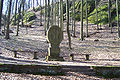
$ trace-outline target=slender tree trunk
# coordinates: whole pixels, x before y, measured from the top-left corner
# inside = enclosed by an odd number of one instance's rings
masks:
[[[88,10],[87,5],[88,7],[87,3],[87,0],[86,1],[86,37],[88,37]]]
[[[30,8],[30,0],[28,2],[28,8]]]
[[[1,32],[1,20],[2,12],[3,4],[3,0],[1,0],[0,5],[0,34]]]
[[[40,12],[41,10],[40,15],[40,26],[42,26],[42,5],[41,0],[40,1]]]
[[[108,15],[109,27],[111,28],[111,32],[112,34],[112,30],[111,21],[111,0],[108,0]]]
[[[37,4],[37,7],[39,5],[38,0],[36,0]]]
[[[56,26],[56,0],[54,0],[54,23]]]
[[[62,32],[63,30],[63,0],[60,0],[60,25]]]
[[[14,25],[16,25],[16,17],[17,5],[18,0],[16,0],[15,5],[15,13],[14,11],[15,14]]]
[[[59,25],[59,0],[58,0],[57,5],[57,10],[58,12],[57,11],[58,23],[58,27]]]
[[[95,2],[96,14],[97,26],[97,31],[99,29],[98,24],[98,15],[97,4],[97,2],[99,1],[95,0]]]
[[[24,21],[23,23],[24,19],[24,6],[25,0],[22,0],[22,27],[24,27]]]
[[[80,38],[83,42],[84,37],[83,39],[83,0],[81,0],[81,25],[80,34]]]
[[[118,32],[118,38],[120,38],[120,33],[119,20],[119,5],[118,7],[119,2],[120,1],[116,0],[116,4],[117,16],[117,20]]]
[[[69,0],[66,0],[66,13],[67,17],[66,15],[67,21],[67,32],[69,43],[69,47],[71,50],[71,37],[69,29]]]
[[[12,4],[12,13],[13,15],[14,7],[14,1]]]
[[[21,11],[22,2],[21,1],[20,7],[18,9],[18,20],[17,27],[17,31],[16,36],[18,36],[19,32],[19,25],[20,27],[19,23],[20,23]]]
[[[45,32],[45,36],[46,36],[47,24],[46,26],[47,21],[46,16],[47,18],[47,0],[45,0],[45,29],[44,27]]]
[[[76,31],[75,20],[76,22],[75,17],[75,0],[73,0],[73,22],[74,32],[73,37],[76,37]]]
[[[12,0],[10,0],[9,3],[9,9],[8,14],[7,27],[5,39],[9,39],[10,38],[9,34],[9,30],[10,18],[11,8]]]
[[[47,31],[49,29],[49,25],[50,17],[50,0],[46,0],[48,1],[48,5],[47,14]]]
[[[102,23],[101,19],[102,21],[101,16],[101,5],[100,7],[100,29],[102,29],[101,26],[101,21]]]
[[[51,11],[51,24],[53,25],[54,20],[53,19],[53,12],[54,4],[54,0],[52,0],[52,4]]]
[[[73,6],[72,8],[72,32],[73,30],[73,25],[74,27],[73,22],[73,17],[74,15],[73,10]],[[73,4],[75,3],[73,2],[72,5],[75,6]],[[72,1],[73,1],[73,0],[72,0]]]
[[[33,11],[34,9],[34,0],[33,1]]]

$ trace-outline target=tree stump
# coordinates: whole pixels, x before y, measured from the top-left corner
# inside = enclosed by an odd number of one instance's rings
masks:
[[[47,33],[47,36],[49,44],[48,53],[47,60],[52,61],[63,61],[63,58],[59,56],[60,52],[60,50],[59,46],[61,42],[63,37],[61,29],[57,26],[53,25],[54,26],[50,27]]]

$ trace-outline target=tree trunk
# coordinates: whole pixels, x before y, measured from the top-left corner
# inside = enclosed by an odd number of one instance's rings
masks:
[[[21,1],[20,7],[18,9],[18,14],[19,12],[18,16],[18,20],[17,27],[17,31],[16,36],[18,36],[19,32],[19,28],[20,24],[19,26],[20,21],[21,11],[22,2]]]
[[[24,21],[23,23],[24,19],[24,6],[25,0],[22,0],[22,27],[24,27]]]
[[[28,3],[28,8],[30,8],[30,1],[32,0],[29,0]]]
[[[97,0],[95,0],[95,2],[96,14],[97,26],[97,31],[99,29],[98,24],[98,16],[97,5]]]
[[[48,1],[48,5],[47,14],[47,31],[49,29],[49,25],[50,17],[50,0],[46,0]]]
[[[73,37],[76,37],[76,32],[75,19],[75,0],[73,0],[73,22],[74,32]]]
[[[111,21],[111,0],[108,0],[108,15],[109,27],[111,28],[111,32],[112,34],[112,30]]]
[[[118,38],[120,38],[120,33],[119,20],[119,8],[118,4],[119,4],[118,0],[116,0],[116,4],[117,16],[117,20],[118,32]]]
[[[15,13],[14,25],[16,25],[16,17],[17,5],[18,0],[16,0],[15,6],[15,10],[14,15]]]
[[[52,4],[51,11],[51,24],[53,25],[54,20],[53,19],[53,12],[54,4],[54,0],[52,0]]]
[[[33,11],[34,9],[34,0],[33,1]]]
[[[81,0],[81,25],[80,34],[80,38],[83,42],[83,0]]]
[[[12,13],[13,15],[14,7],[14,1],[12,4]]]
[[[47,24],[46,26],[47,21],[46,16],[47,18],[47,0],[45,0],[45,27],[44,25],[45,36],[46,36]]]
[[[57,11],[58,23],[58,27],[59,25],[59,0],[58,0],[57,5],[57,10],[58,12]]]
[[[3,0],[1,0],[0,5],[0,34],[1,32],[1,20],[2,12],[3,4]]]
[[[39,5],[38,0],[36,0],[37,4],[37,7]]]
[[[66,12],[67,24],[67,32],[69,43],[69,47],[71,50],[71,37],[69,29],[69,0],[66,0]]]
[[[63,30],[63,0],[60,0],[60,25],[62,32]]]
[[[42,5],[41,0],[40,1],[40,12],[41,10],[40,15],[40,26],[42,26]]]
[[[10,18],[11,8],[12,0],[9,1],[9,8],[8,15],[7,19],[8,17],[7,23],[7,27],[5,39],[9,39],[10,38],[9,35],[9,30]]]
[[[87,3],[87,0],[86,1],[86,37],[88,37],[88,10],[87,5],[88,7]]]
[[[56,0],[54,0],[54,23],[56,26]]]

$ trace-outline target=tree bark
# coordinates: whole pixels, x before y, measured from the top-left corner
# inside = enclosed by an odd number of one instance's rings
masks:
[[[1,31],[1,20],[2,12],[3,4],[3,0],[1,0],[0,5],[0,33]]]
[[[66,13],[67,17],[66,15],[67,21],[67,32],[69,43],[69,49],[71,49],[71,37],[69,29],[69,0],[66,0]]]
[[[18,14],[19,12],[18,16],[18,20],[17,27],[17,31],[16,36],[18,36],[19,32],[19,28],[20,24],[19,26],[20,21],[21,11],[22,2],[21,1],[20,7],[18,9]]]
[[[116,4],[117,16],[117,20],[118,32],[118,38],[120,38],[120,33],[119,20],[119,8],[118,4],[119,4],[118,0],[116,0]]]
[[[73,37],[76,37],[76,32],[75,19],[75,0],[73,0],[73,24],[74,30]]]
[[[24,21],[23,23],[24,19],[24,6],[25,0],[22,0],[22,27],[24,27]]]
[[[47,18],[47,0],[45,0],[45,27],[44,25],[45,36],[46,36],[47,24],[46,26],[47,21],[46,16]]]
[[[15,5],[15,10],[14,14],[15,12],[14,24],[15,26],[16,24],[16,17],[17,5],[18,0],[16,0]]]
[[[111,0],[108,0],[108,15],[109,27],[111,28],[111,32],[112,34],[112,30],[111,21]]]
[[[83,42],[84,37],[83,39],[83,0],[81,0],[81,25],[80,34],[80,38]]]
[[[87,3],[87,0],[86,1],[86,37],[88,37],[88,10],[87,5],[88,7]]]
[[[54,0],[54,23],[56,26],[56,0]]]
[[[63,30],[63,0],[60,0],[60,25],[62,32]]]
[[[47,15],[47,31],[49,29],[49,25],[50,17],[50,0],[47,0],[48,2]]]
[[[99,29],[98,24],[98,16],[97,5],[97,0],[95,0],[95,2],[96,14],[97,26],[97,31]]]
[[[5,39],[9,39],[10,38],[9,34],[9,30],[10,18],[11,8],[12,0],[9,1],[9,6],[8,17],[6,18],[8,18],[7,22],[7,26]]]

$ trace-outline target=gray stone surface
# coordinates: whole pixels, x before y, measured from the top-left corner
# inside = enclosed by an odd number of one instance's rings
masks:
[[[47,60],[48,60],[52,61],[50,60],[54,61],[54,60],[56,61],[59,60],[57,61],[62,60],[64,59],[61,57],[59,57],[60,50],[59,46],[61,42],[63,37],[61,29],[57,26],[53,25],[52,28],[51,26],[47,33],[48,41],[49,42],[48,55]]]

